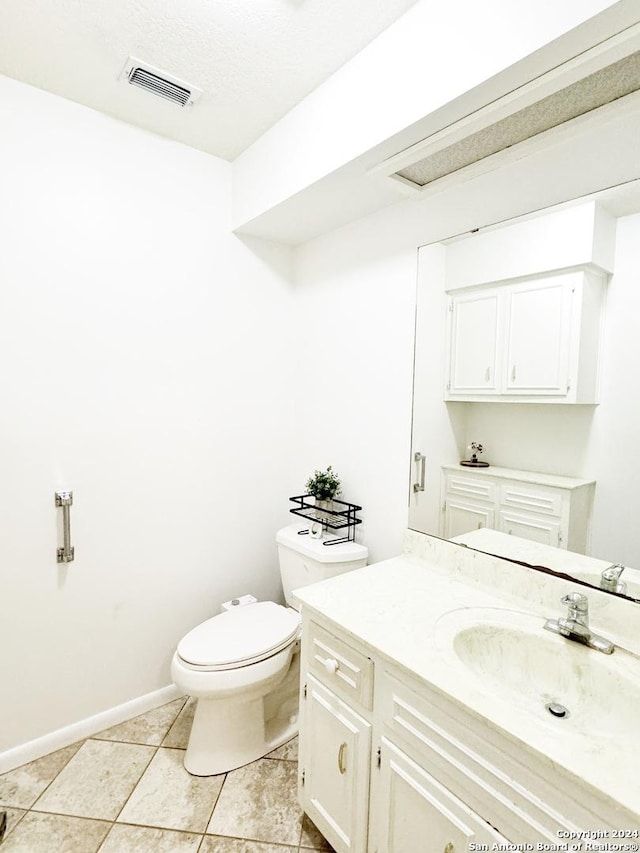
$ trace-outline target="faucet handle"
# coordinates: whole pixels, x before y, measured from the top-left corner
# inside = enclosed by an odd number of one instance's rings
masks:
[[[573,592],[562,596],[561,603],[569,607],[570,614],[574,613],[585,616],[588,612],[588,600],[586,596],[580,593]]]
[[[618,581],[621,575],[625,568],[625,566],[621,564],[613,564],[602,571],[602,578],[606,581]]]

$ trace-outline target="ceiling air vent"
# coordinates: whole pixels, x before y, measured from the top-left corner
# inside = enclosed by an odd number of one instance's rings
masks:
[[[193,104],[201,95],[202,91],[180,79],[131,56],[127,62],[121,76],[128,83],[184,107]]]

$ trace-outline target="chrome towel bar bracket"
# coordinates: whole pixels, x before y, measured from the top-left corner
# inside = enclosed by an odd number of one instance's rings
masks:
[[[70,517],[70,508],[73,503],[73,495],[72,491],[61,491],[55,493],[55,503],[56,507],[61,507],[63,512],[63,546],[57,549],[57,563],[67,563],[74,560],[74,548],[71,544]]]

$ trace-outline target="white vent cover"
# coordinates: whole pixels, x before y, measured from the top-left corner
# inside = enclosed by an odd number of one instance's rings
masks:
[[[132,85],[139,87],[151,93],[184,107],[192,105],[201,95],[202,91],[194,86],[166,72],[133,57],[129,57],[120,78]]]

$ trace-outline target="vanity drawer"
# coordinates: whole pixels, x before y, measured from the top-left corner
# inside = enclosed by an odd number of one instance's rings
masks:
[[[541,842],[558,843],[558,831],[573,831],[580,827],[606,825],[601,816],[587,808],[588,796],[579,802],[565,792],[559,772],[553,785],[544,779],[545,765],[537,763],[534,753],[523,754],[521,746],[513,743],[448,698],[423,685],[419,694],[393,674],[385,671],[377,679],[376,705],[380,708],[383,735],[399,746],[457,797],[512,842],[523,843]]]
[[[495,503],[497,495],[497,487],[495,481],[479,476],[467,476],[455,474],[447,474],[445,484],[446,494],[459,497],[464,497],[469,499],[485,501],[491,503]]]
[[[308,629],[306,658],[308,669],[324,684],[349,701],[357,701],[364,709],[371,709],[373,700],[373,661],[365,654],[315,623],[310,621]]]
[[[562,491],[553,488],[522,483],[505,483],[500,486],[501,495],[500,502],[504,507],[522,511],[549,514],[560,518],[562,510]]]

